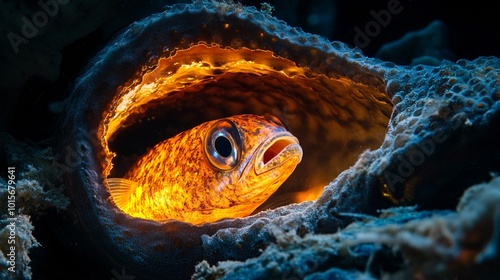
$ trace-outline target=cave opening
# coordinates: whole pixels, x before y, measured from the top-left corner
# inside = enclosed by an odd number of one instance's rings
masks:
[[[257,211],[303,201],[316,199],[327,184],[333,180],[344,170],[353,165],[364,150],[378,148],[384,139],[389,119],[392,112],[392,104],[388,96],[377,87],[356,82],[346,77],[316,73],[310,69],[297,66],[294,62],[275,55],[271,51],[223,48],[219,46],[200,44],[185,50],[179,50],[145,67],[125,85],[119,88],[101,124],[103,133],[101,141],[110,163],[103,177],[120,177],[152,146],[183,131],[207,121],[240,114],[271,114],[279,118],[291,133],[297,137],[303,150],[303,160],[288,179]]]

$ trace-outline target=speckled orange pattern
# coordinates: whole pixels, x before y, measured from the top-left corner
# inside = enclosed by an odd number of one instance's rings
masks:
[[[209,121],[183,132],[156,145],[140,158],[126,174],[125,178],[135,183],[126,194],[126,203],[118,206],[125,212],[134,217],[160,221],[175,220],[197,224],[213,222],[225,218],[235,218],[248,216],[273,193],[288,178],[302,158],[302,151],[297,139],[271,118],[254,115],[239,115],[220,120]],[[211,164],[204,146],[213,144],[205,140],[220,121],[228,121],[234,123],[240,144],[236,148],[239,155],[235,166],[227,170],[220,170]],[[278,141],[285,141],[286,145],[273,152],[272,159],[264,159],[264,154]],[[257,172],[259,168],[264,170]]]

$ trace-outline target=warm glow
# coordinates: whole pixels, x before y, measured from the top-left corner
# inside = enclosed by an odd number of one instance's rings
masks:
[[[262,115],[266,113],[272,113],[281,119],[299,140],[305,153],[301,164],[282,188],[278,190],[275,197],[288,197],[284,204],[317,199],[326,185],[344,170],[356,162],[359,154],[367,149],[378,147],[383,139],[392,109],[391,101],[378,87],[355,82],[348,78],[337,75],[332,71],[320,75],[307,67],[299,67],[295,62],[280,57],[270,51],[260,50],[223,48],[215,45],[198,44],[186,49],[166,52],[150,65],[139,66],[136,75],[118,89],[101,123],[101,139],[106,155],[104,176],[108,177],[120,152],[109,148],[108,142],[121,143],[117,139],[125,128],[140,123],[142,115],[154,104],[168,104],[167,112],[181,112],[168,115],[170,122],[184,121],[185,127],[193,127],[205,121],[235,115],[248,113]],[[176,182],[169,182],[176,196],[166,193],[150,199],[151,204],[165,204],[182,209],[184,204],[170,197],[192,196],[182,187],[177,187]],[[251,209],[255,209],[253,205],[234,208],[230,211],[208,210],[200,211],[194,221],[202,221],[209,211],[214,218],[245,217]],[[273,164],[274,158],[286,145],[286,141],[277,142],[262,154],[262,162]],[[148,186],[142,185],[132,193],[132,200],[140,200]],[[169,167],[165,169],[174,177],[183,178],[185,170],[176,170]],[[165,175],[159,171],[150,176],[151,182],[163,179]],[[173,157],[169,148],[157,152],[164,158]],[[204,175],[194,171],[190,176],[203,182]],[[195,146],[190,140],[178,140],[180,145]],[[241,196],[226,197],[228,205]],[[144,166],[143,174],[151,174],[151,170]],[[136,216],[145,217],[136,209]],[[140,153],[152,147],[148,144]],[[157,160],[156,156],[148,161]],[[196,196],[204,195],[197,192]],[[256,181],[263,180],[257,177]],[[269,188],[276,187],[270,184]]]
[[[305,191],[299,192],[295,195],[295,202],[312,201],[313,201],[320,197],[321,193],[323,192],[324,186],[314,186],[316,187],[312,187]]]
[[[203,45],[198,45],[186,50],[178,51],[171,57],[159,59],[157,67],[144,73],[142,77],[131,81],[131,85],[123,87],[114,104],[116,104],[108,118],[106,141],[116,132],[128,116],[138,110],[143,105],[157,99],[164,98],[173,92],[184,89],[196,83],[208,83],[218,72],[229,73],[252,73],[263,75],[273,72],[278,72],[290,77],[295,76],[304,76],[304,69],[297,67],[290,61],[274,57],[272,52],[243,49],[228,51],[219,47]],[[193,61],[192,52],[196,52],[197,60]]]
[[[207,122],[185,131],[154,146],[133,165],[124,178],[108,178],[109,188],[113,199],[118,207],[133,217],[162,221],[173,219],[196,224],[212,222],[225,218],[236,218],[248,216],[260,205],[269,198],[292,173],[302,157],[302,151],[297,139],[284,128],[263,116],[242,114],[224,119]],[[213,140],[223,135],[231,146],[229,154],[220,155]],[[273,158],[263,163],[262,156],[268,149],[273,149]],[[229,159],[234,152],[236,163]]]

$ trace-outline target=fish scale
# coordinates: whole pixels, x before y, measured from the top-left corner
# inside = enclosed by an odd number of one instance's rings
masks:
[[[249,215],[278,189],[281,184],[288,178],[302,158],[302,150],[296,138],[284,128],[279,120],[269,115],[262,116],[252,115],[239,115],[220,120],[209,121],[161,142],[154,146],[134,164],[123,178],[109,178],[108,183],[111,194],[117,206],[131,216],[159,221],[178,220],[195,224],[211,222],[224,218],[235,218]],[[209,157],[214,156],[208,153],[204,146],[214,144],[204,139],[211,139],[213,131],[219,123],[228,121],[234,124],[238,138],[242,143],[235,143],[236,152],[240,155],[236,166],[227,170],[221,170],[210,163]],[[258,170],[263,165],[264,171]],[[213,133],[224,133],[217,130]]]

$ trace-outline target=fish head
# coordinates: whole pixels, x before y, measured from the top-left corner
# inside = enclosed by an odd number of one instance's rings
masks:
[[[300,162],[302,158],[302,149],[297,138],[291,134],[277,117],[267,114],[263,116],[253,115],[239,115],[216,121],[208,132],[204,142],[205,155],[212,168],[221,174],[217,189],[223,195],[247,215],[269,198],[292,173]]]

